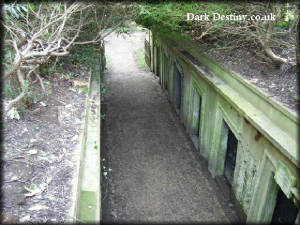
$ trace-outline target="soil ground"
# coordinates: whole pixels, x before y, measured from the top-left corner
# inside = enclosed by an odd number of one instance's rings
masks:
[[[62,61],[63,67],[61,73],[57,71],[43,78],[47,89],[52,90],[52,93],[42,99],[39,99],[39,93],[35,93],[38,97],[38,102],[22,113],[20,120],[10,119],[7,118],[3,120],[3,133],[2,172],[2,222],[10,223],[25,222],[30,222],[37,223],[41,222],[62,223],[72,219],[67,216],[71,207],[72,181],[77,166],[77,161],[79,156],[75,151],[77,146],[82,128],[82,122],[86,96],[85,91],[88,79],[88,69],[65,59]],[[76,74],[76,77],[69,79],[66,74]],[[32,193],[24,187],[26,187],[32,191]],[[41,105],[42,101],[46,106]],[[79,88],[78,84],[83,85]]]
[[[118,36],[113,34],[106,39],[106,53],[108,64],[108,70],[105,75],[105,84],[107,91],[103,107],[105,115],[102,131],[102,167],[103,171],[102,188],[102,223],[117,222],[210,222],[216,221],[229,222],[237,222],[238,218],[231,202],[227,199],[220,197],[222,193],[215,180],[211,178],[204,160],[195,149],[177,115],[169,102],[167,97],[161,88],[157,77],[148,71],[139,69],[135,60],[135,54],[144,44],[144,32],[136,32],[128,36]]]
[[[270,61],[266,62],[264,59],[257,57],[256,51],[263,51],[248,47],[230,48],[226,50],[222,50],[217,48],[212,44],[201,42],[197,42],[207,50],[204,52],[212,57],[227,68],[237,73],[247,80],[261,89],[270,97],[280,102],[286,107],[298,113],[299,99],[299,90],[296,66],[288,67],[287,71],[283,71],[284,66],[279,66]],[[289,58],[295,58],[295,51],[289,53]],[[276,54],[280,55],[280,49],[275,49]],[[291,44],[295,41],[290,40]]]

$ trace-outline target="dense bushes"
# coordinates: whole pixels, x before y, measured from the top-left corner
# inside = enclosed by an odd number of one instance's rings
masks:
[[[140,14],[137,21],[143,25],[150,28],[155,32],[159,32],[161,36],[168,35],[176,36],[177,32],[184,34],[196,40],[211,43],[216,43],[217,47],[224,48],[253,47],[265,53],[265,57],[270,59],[275,63],[288,63],[295,64],[295,57],[289,58],[284,57],[286,52],[295,52],[296,38],[295,39],[296,28],[299,18],[298,2],[285,3],[272,1],[268,3],[266,2],[253,2],[227,3],[197,2],[171,2],[154,4],[145,2],[143,4],[139,4]],[[243,21],[233,20],[212,20],[212,13],[218,13],[222,15],[247,15],[248,18],[253,15],[258,15],[262,18],[266,15],[275,15],[276,21],[258,20],[247,20]],[[207,14],[210,20],[195,21],[187,20],[187,13],[191,13],[199,15]],[[283,54],[274,53],[274,47]]]

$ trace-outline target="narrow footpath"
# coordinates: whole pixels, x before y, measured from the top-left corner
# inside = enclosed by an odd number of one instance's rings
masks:
[[[223,200],[220,196],[216,182],[209,174],[205,160],[201,158],[189,139],[184,128],[164,92],[160,86],[157,77],[146,69],[139,69],[136,62],[136,51],[144,47],[144,32],[136,32],[128,36],[118,36],[114,33],[108,37],[105,44],[108,70],[105,75],[105,86],[107,90],[103,107],[105,115],[102,130],[102,168],[103,172],[102,181],[102,222],[137,222],[141,223],[150,222],[195,222],[199,223],[212,222],[235,222],[237,218],[232,204]]]

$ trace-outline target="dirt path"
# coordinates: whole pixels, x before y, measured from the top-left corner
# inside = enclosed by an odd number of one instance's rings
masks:
[[[104,172],[103,179],[103,191],[102,216],[103,222],[206,222],[217,221],[228,222],[236,220],[231,203],[225,201],[221,202],[218,196],[216,184],[207,171],[205,162],[194,149],[171,105],[159,85],[158,80],[151,72],[139,70],[135,62],[134,56],[136,50],[143,47],[144,33],[137,32],[125,39],[112,34],[106,41],[106,53],[108,65],[108,71],[105,76],[105,82],[107,90],[104,107],[106,115],[102,131],[102,167]]]

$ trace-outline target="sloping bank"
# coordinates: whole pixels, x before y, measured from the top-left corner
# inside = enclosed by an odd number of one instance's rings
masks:
[[[89,89],[86,101],[85,116],[83,127],[83,132],[81,136],[81,142],[79,146],[80,155],[79,160],[79,165],[76,178],[74,181],[74,192],[71,212],[70,213],[74,223],[81,222],[100,222],[101,212],[101,182],[100,149],[101,105],[101,82],[104,72],[105,62],[104,45],[100,45],[99,54],[95,64],[90,69]]]
[[[241,216],[249,222],[268,222],[289,219],[299,221],[299,182],[298,125],[298,115],[273,99],[261,90],[250,83],[237,74],[225,68],[203,52],[192,41],[175,39],[173,36],[163,37],[150,33],[148,38],[145,42],[146,50],[146,60],[151,69],[159,76],[161,85],[166,91],[170,100],[185,126],[195,146],[208,162],[208,168],[214,178],[223,177],[228,184],[237,206],[241,211]],[[289,213],[285,213],[287,208]]]

